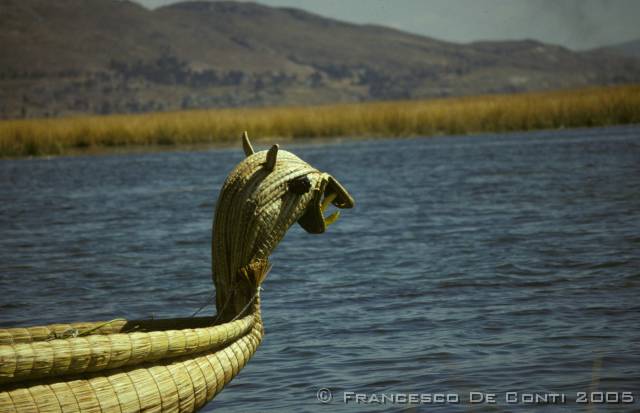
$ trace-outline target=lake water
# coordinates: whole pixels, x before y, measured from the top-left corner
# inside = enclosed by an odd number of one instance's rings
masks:
[[[506,406],[507,392],[565,394],[566,402],[543,407],[545,412],[639,410],[640,402],[640,126],[424,139],[358,141],[317,145],[284,145],[313,165],[335,175],[350,191],[358,203],[323,235],[310,235],[295,225],[272,257],[273,267],[262,293],[266,338],[247,368],[204,410],[236,412],[474,411],[534,411],[541,407],[521,402]],[[30,325],[65,321],[188,316],[206,302],[214,302],[210,274],[210,230],[215,199],[226,175],[243,156],[239,144],[238,149],[0,161],[0,326]],[[344,404],[354,393],[365,393],[368,398],[383,394],[441,393],[458,396],[461,402],[416,405],[398,404]],[[576,392],[632,393],[636,401],[631,405],[578,404]],[[469,392],[496,393],[496,404],[469,403]],[[315,398],[320,387],[333,391],[333,401],[324,405]],[[201,314],[215,312],[210,305]]]

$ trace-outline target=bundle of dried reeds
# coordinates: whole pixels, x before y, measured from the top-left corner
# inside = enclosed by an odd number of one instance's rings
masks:
[[[247,157],[228,177],[218,199],[214,224],[213,263],[214,282],[216,286],[218,315],[214,317],[132,321],[118,319],[105,322],[76,323],[0,330],[0,412],[39,412],[79,411],[102,412],[173,411],[185,412],[198,410],[236,376],[255,352],[263,337],[259,290],[270,268],[268,257],[290,226],[297,221],[309,232],[320,233],[338,217],[337,213],[325,218],[323,213],[330,202],[340,208],[353,207],[353,200],[345,189],[332,177],[313,168],[289,152],[278,150],[277,144],[268,151],[255,153],[245,133],[243,143]]]

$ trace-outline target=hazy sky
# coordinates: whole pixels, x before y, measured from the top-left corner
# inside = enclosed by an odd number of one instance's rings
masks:
[[[640,1],[636,0],[259,0],[255,2],[267,5],[300,8],[331,18],[358,23],[374,23],[445,40],[460,42],[489,39],[516,39],[531,38],[550,43],[559,44],[575,49],[585,49],[640,38]],[[177,0],[133,0],[150,8],[177,2]]]

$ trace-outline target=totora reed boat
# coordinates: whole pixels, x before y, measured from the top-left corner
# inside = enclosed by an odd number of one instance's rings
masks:
[[[0,329],[0,412],[120,412],[157,411],[191,412],[199,409],[212,399],[239,373],[260,345],[264,332],[260,309],[260,286],[270,270],[269,256],[291,225],[296,221],[309,233],[322,233],[339,216],[337,211],[325,218],[324,212],[331,203],[338,208],[351,208],[355,203],[344,187],[329,174],[320,172],[293,154],[273,146],[269,150],[255,153],[245,131],[243,135],[243,146],[246,157],[228,176],[218,198],[213,227],[212,256],[217,316],[151,320],[117,320]]]

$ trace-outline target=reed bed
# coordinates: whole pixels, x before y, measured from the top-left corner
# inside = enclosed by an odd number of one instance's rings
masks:
[[[304,107],[290,107],[198,110],[130,115],[94,116],[48,119],[5,120],[0,122],[0,157],[15,157],[63,154],[78,150],[115,147],[148,147],[158,145],[225,144],[236,140],[241,131],[247,130],[251,136],[266,138],[363,137],[429,136],[433,135],[515,131],[557,128],[602,126],[640,122],[640,85],[628,85],[563,91],[437,99],[420,101],[401,101]]]

